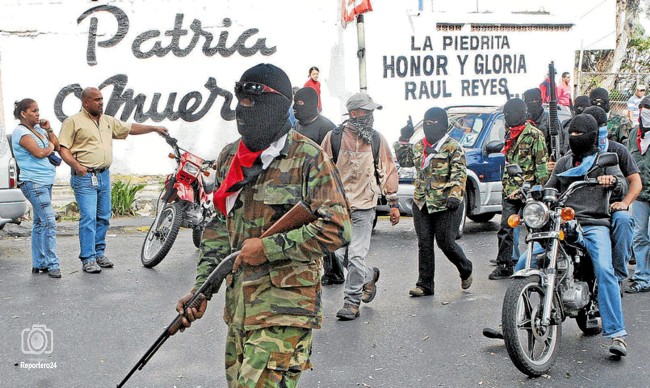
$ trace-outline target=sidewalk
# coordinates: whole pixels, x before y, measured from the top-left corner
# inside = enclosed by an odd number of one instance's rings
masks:
[[[153,221],[153,216],[135,216],[131,217],[112,217],[110,223],[108,234],[131,232],[136,229],[144,231],[147,231]],[[3,230],[0,230],[0,239],[11,237],[29,237],[31,234],[32,224],[32,220],[25,220],[20,225],[10,224],[6,224]],[[74,236],[78,235],[78,221],[72,220],[66,220],[62,221],[57,221],[57,237],[70,236]]]

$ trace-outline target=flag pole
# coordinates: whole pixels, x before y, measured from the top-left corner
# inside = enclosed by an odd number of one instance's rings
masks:
[[[359,80],[360,92],[367,93],[367,87],[366,64],[365,41],[364,20],[363,13],[357,15],[357,24],[358,46],[357,56],[359,60]]]

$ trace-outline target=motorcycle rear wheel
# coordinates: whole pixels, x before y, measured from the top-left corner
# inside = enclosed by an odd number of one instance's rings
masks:
[[[506,293],[504,299],[502,313],[502,324],[504,339],[508,353],[512,361],[520,371],[532,377],[540,376],[549,371],[557,358],[562,334],[561,320],[544,328],[541,324],[542,311],[545,298],[545,289],[541,287],[539,277],[532,276],[527,278],[513,280]],[[553,300],[551,307],[553,311],[558,311],[558,300],[552,296]]]
[[[171,248],[177,236],[183,220],[183,212],[180,203],[173,203],[165,205],[160,214],[149,229],[141,250],[141,262],[147,268],[152,268],[159,264],[166,256]]]
[[[204,228],[200,227],[195,227],[193,230],[192,235],[192,239],[194,244],[196,248],[199,248],[203,233]]]

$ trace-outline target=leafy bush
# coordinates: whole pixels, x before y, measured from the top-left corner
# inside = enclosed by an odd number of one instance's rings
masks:
[[[132,185],[130,181],[126,182],[118,180],[112,184],[111,194],[112,208],[113,215],[122,216],[135,215],[135,212],[133,208],[133,204],[135,200],[135,194],[146,186],[143,184]]]

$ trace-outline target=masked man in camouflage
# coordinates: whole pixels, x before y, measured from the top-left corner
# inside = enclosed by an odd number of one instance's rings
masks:
[[[515,98],[508,101],[504,106],[504,113],[507,130],[505,138],[505,144],[502,152],[505,156],[506,164],[517,164],[522,168],[524,180],[531,185],[543,185],[547,181],[549,174],[546,166],[547,160],[547,150],[543,133],[526,120],[527,114],[526,104],[523,100]],[[497,235],[498,241],[497,267],[488,277],[492,280],[509,278],[513,273],[512,255],[514,242],[513,235],[513,229],[508,225],[507,220],[510,215],[519,213],[524,205],[519,190],[518,178],[508,176],[504,170],[503,183],[503,191],[501,225]]]
[[[433,107],[424,114],[423,129],[425,137],[412,146],[409,141],[414,132],[413,127],[408,125],[402,129],[399,142],[395,143],[395,152],[401,167],[415,167],[413,219],[418,242],[418,266],[419,274],[416,287],[408,291],[410,295],[417,297],[434,294],[434,273],[435,269],[434,238],[445,255],[458,269],[461,280],[461,289],[470,288],[472,281],[472,264],[465,255],[462,249],[456,242],[456,236],[463,214],[461,207],[464,195],[467,175],[465,153],[456,140],[446,134],[449,127],[447,114],[444,109]]]
[[[241,251],[234,264],[232,278],[227,281],[224,319],[228,326],[225,356],[226,377],[229,387],[296,387],[301,371],[311,368],[312,329],[320,328],[322,323],[320,270],[323,254],[335,250],[350,241],[351,227],[348,207],[339,176],[334,165],[318,146],[290,128],[288,115],[292,91],[289,79],[281,69],[269,64],[260,64],[247,70],[235,87],[237,124],[241,139],[226,146],[216,162],[218,188],[214,195],[215,206],[221,211],[207,227],[204,233],[197,271],[196,282],[191,292],[178,302],[177,311],[184,312],[183,325],[188,328],[194,320],[202,317],[207,306],[206,300],[198,309],[182,309],[194,290],[200,287],[214,268],[229,254],[237,250]],[[260,238],[263,232],[299,201],[304,201],[318,219],[295,230]],[[209,300],[213,291],[205,295]]]

